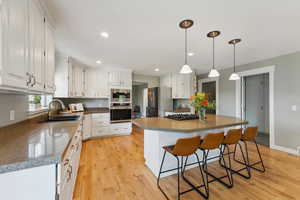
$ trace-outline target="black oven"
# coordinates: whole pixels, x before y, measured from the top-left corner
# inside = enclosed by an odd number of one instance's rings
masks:
[[[130,121],[132,116],[131,117],[132,112],[131,108],[125,108],[119,107],[121,108],[111,108],[110,111],[110,120],[111,122],[115,122]]]

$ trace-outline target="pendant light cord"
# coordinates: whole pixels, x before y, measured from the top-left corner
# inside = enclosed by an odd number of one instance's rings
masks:
[[[235,60],[236,55],[236,51],[235,44],[234,45],[234,74],[236,71],[236,61],[235,63],[236,58]]]
[[[214,39],[215,39],[213,36],[213,70],[215,67],[215,42]]]
[[[187,65],[187,29],[185,29],[185,65]]]

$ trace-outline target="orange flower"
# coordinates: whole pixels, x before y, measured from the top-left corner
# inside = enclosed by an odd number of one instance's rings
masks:
[[[203,106],[208,106],[209,103],[208,100],[204,100],[201,104]]]

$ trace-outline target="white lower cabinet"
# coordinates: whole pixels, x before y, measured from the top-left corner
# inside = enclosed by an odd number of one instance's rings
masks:
[[[132,131],[132,123],[130,122],[114,123],[110,123],[110,113],[96,113],[92,114],[89,114],[85,115],[83,123],[83,140],[88,140],[88,139],[101,137],[117,135],[130,135]]]
[[[76,180],[77,173],[79,168],[80,157],[82,146],[82,122],[80,125],[71,140],[70,143],[65,152],[61,162],[57,164],[53,164],[42,166],[16,171],[0,174],[1,199],[10,200],[73,200],[73,193]]]
[[[60,176],[58,176],[58,189],[59,193],[58,194],[59,200],[72,200],[73,198],[73,193],[76,181],[76,179],[79,167],[80,157],[82,146],[82,134],[83,128],[84,127],[80,126],[77,131],[72,140],[67,150],[63,159],[62,163],[60,163],[60,167],[57,169],[60,169]]]
[[[111,128],[110,129],[112,134],[115,135],[127,135],[131,134],[132,130],[132,123],[130,122],[126,123],[117,123],[111,124]]]

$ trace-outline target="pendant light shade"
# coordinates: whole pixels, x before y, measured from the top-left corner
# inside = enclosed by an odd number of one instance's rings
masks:
[[[188,74],[193,72],[189,65],[183,65],[180,71],[181,74]]]
[[[208,75],[208,77],[212,78],[215,77],[219,77],[220,75],[220,73],[215,69],[211,69]]]
[[[188,66],[187,59],[187,29],[191,27],[192,27],[194,22],[191,20],[187,19],[180,22],[179,27],[185,30],[185,52],[184,59],[185,57],[185,62],[180,71],[181,74],[188,74],[193,72],[189,65]]]
[[[229,78],[229,80],[231,80],[235,81],[240,79],[240,77],[236,72],[236,58],[235,60],[236,54],[236,50],[235,46],[236,47],[235,45],[240,42],[241,42],[241,39],[234,39],[232,40],[231,40],[228,42],[231,46],[232,44],[234,48],[234,71]]]
[[[219,36],[221,32],[219,31],[212,31],[208,33],[207,36],[208,37],[213,39],[213,64],[212,68],[209,73],[208,76],[208,77],[212,78],[213,77],[219,77],[220,75],[220,74],[215,68],[215,47],[214,43],[215,37]]]
[[[230,77],[229,76],[229,80],[239,80],[240,78],[240,76],[236,73],[232,73]]]

